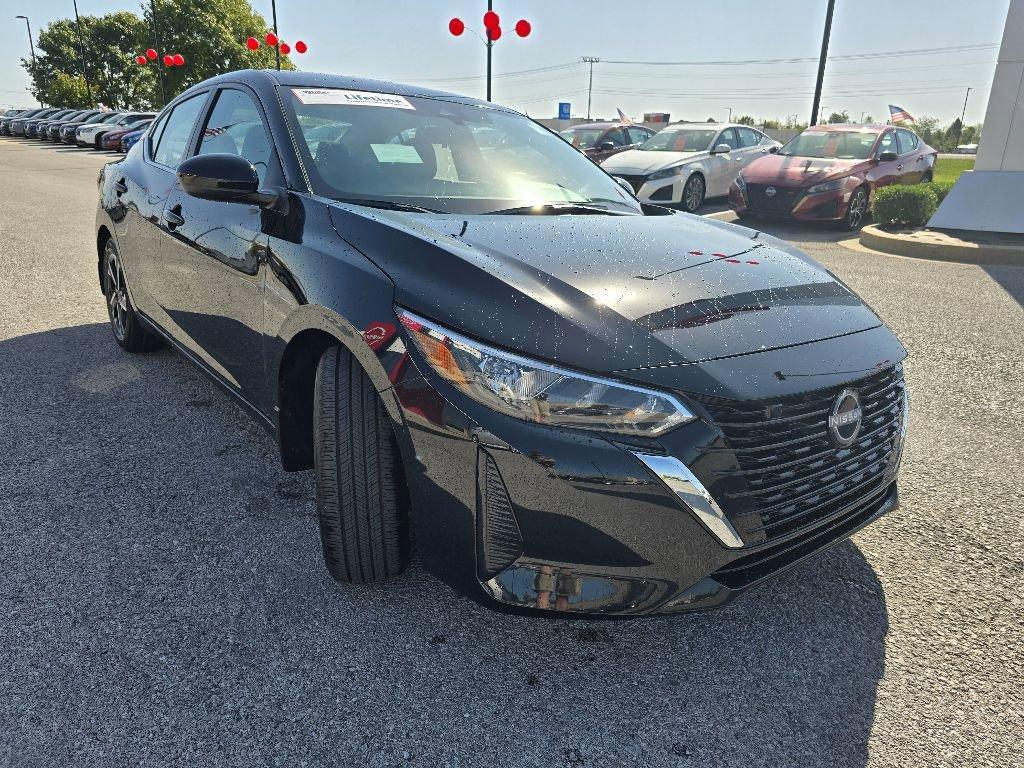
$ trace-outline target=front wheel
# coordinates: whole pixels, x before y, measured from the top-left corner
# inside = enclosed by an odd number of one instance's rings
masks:
[[[689,177],[684,187],[682,198],[682,205],[685,211],[689,213],[694,213],[702,207],[706,193],[706,185],[703,177],[699,174],[695,173]]]
[[[104,246],[103,268],[104,280],[103,288],[108,310],[108,316],[115,339],[119,345],[127,351],[135,353],[150,352],[163,346],[162,340],[144,327],[131,302],[124,272],[119,253],[113,239],[109,239]]]
[[[867,213],[868,205],[868,197],[865,189],[861,187],[854,192],[848,205],[848,209],[846,215],[842,221],[843,228],[850,231],[855,231],[860,229],[864,222]]]
[[[384,581],[403,572],[409,561],[408,502],[397,441],[389,418],[370,378],[350,354],[339,347],[332,347],[323,353],[317,369],[314,391],[314,456],[317,506],[323,555],[328,572],[339,582],[360,584]]]

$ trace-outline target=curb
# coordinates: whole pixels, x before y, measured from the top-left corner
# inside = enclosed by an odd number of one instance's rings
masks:
[[[993,265],[1024,266],[1024,246],[975,243],[963,241],[953,241],[945,243],[924,242],[906,234],[886,232],[875,226],[869,225],[861,229],[859,241],[862,246],[887,254],[934,260]]]

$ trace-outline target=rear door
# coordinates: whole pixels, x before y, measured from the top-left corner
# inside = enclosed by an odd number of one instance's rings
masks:
[[[922,181],[925,172],[928,168],[927,157],[921,149],[921,143],[918,137],[911,131],[904,129],[897,129],[896,131],[899,148],[900,162],[903,167],[901,171],[901,184],[916,184]]]
[[[739,153],[741,169],[759,158],[769,153],[770,139],[759,131],[748,127],[736,128],[739,139],[740,148]]]
[[[899,154],[898,143],[895,130],[890,129],[884,133],[875,150],[875,158],[879,161],[876,166],[868,175],[875,188],[901,183],[905,165],[899,158],[889,161],[881,161],[881,154],[889,152]]]
[[[265,401],[263,344],[265,268],[269,239],[264,230],[264,218],[274,216],[251,204],[218,202],[194,198],[177,186],[172,189],[164,209],[165,236],[160,255],[162,264],[161,303],[178,330],[180,341],[249,402],[265,413],[269,411]],[[197,138],[195,154],[235,154],[252,162],[262,186],[284,187],[284,177],[260,103],[254,93],[239,84],[219,89]]]

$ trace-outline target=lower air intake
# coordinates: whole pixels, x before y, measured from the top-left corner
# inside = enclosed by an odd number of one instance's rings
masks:
[[[488,580],[509,566],[519,558],[523,550],[522,536],[504,483],[493,458],[482,449],[479,454],[478,467],[478,542],[479,562],[483,580]]]

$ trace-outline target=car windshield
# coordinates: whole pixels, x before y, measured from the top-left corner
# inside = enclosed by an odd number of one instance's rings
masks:
[[[599,139],[604,133],[604,129],[594,128],[588,128],[586,129],[571,129],[563,131],[560,134],[563,138],[575,147],[582,149],[589,149],[595,147]]]
[[[337,200],[413,206],[446,213],[479,214],[509,211],[529,206],[564,205],[587,205],[613,213],[640,213],[639,203],[614,180],[552,132],[521,115],[498,109],[438,99],[325,88],[284,88],[286,109],[296,128],[300,154],[308,170],[314,193]]]
[[[877,138],[877,133],[860,131],[805,131],[786,144],[778,153],[779,155],[825,159],[867,159],[870,155]]]
[[[708,150],[712,141],[717,134],[717,129],[691,128],[672,128],[662,130],[640,146],[640,150],[649,151],[696,152]]]

